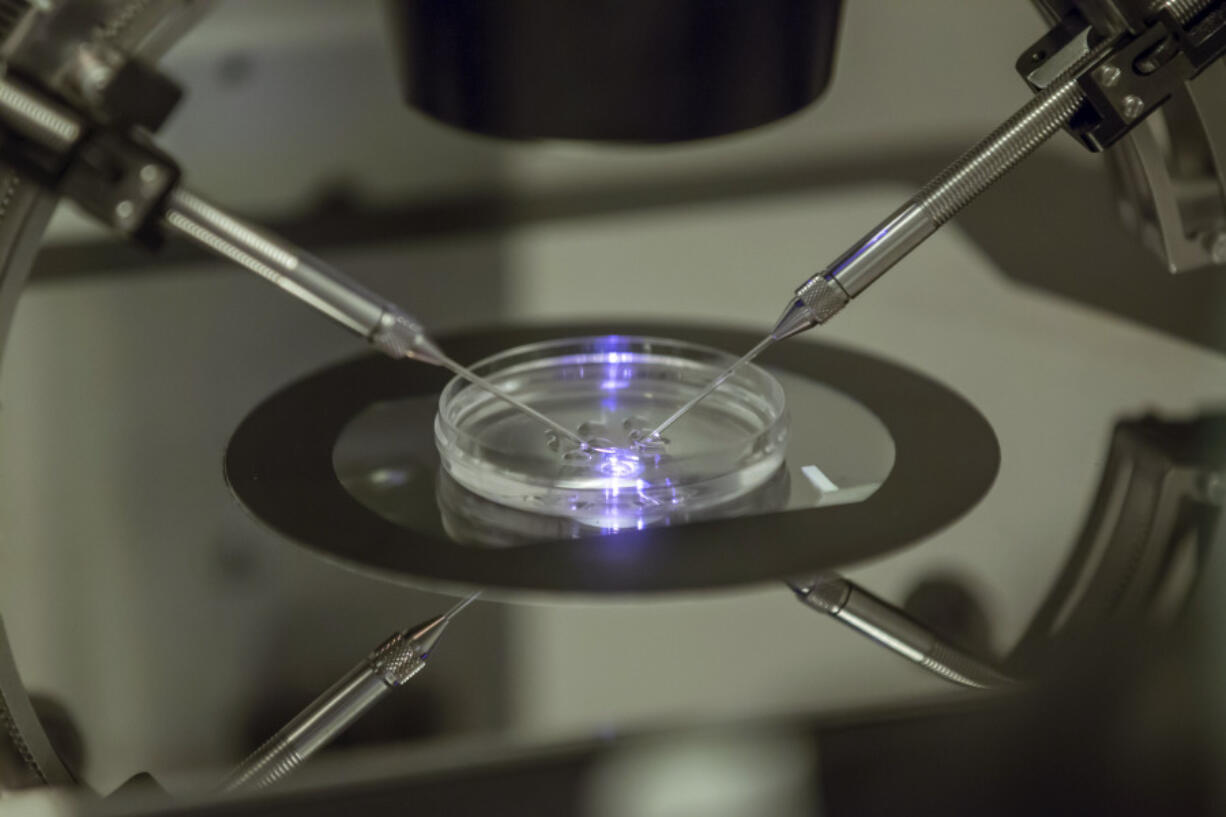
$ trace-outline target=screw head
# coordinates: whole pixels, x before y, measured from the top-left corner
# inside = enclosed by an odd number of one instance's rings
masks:
[[[1202,475],[1199,481],[1199,485],[1204,501],[1221,506],[1226,500],[1226,481],[1222,474],[1210,472]]]
[[[167,172],[156,164],[145,164],[139,171],[138,175],[141,194],[145,197],[151,197],[159,192],[167,180]]]
[[[1122,112],[1127,119],[1135,119],[1141,113],[1144,108],[1144,101],[1139,97],[1131,94],[1124,97],[1122,101]]]
[[[120,223],[128,222],[133,216],[135,211],[135,207],[132,201],[124,199],[115,205],[114,212],[117,219]]]
[[[1209,245],[1209,252],[1212,262],[1219,265],[1226,265],[1226,230],[1215,234],[1211,239]]]
[[[1122,74],[1121,70],[1117,66],[1107,63],[1100,66],[1095,70],[1094,75],[1095,79],[1104,87],[1111,87],[1117,84]]]

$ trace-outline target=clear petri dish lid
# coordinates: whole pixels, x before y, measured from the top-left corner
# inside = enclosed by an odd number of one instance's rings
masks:
[[[476,363],[471,369],[581,436],[587,445],[579,446],[467,381],[454,378],[441,393],[435,423],[435,440],[444,470],[460,485],[483,498],[508,507],[571,519],[608,530],[649,525],[675,515],[681,509],[690,512],[730,502],[760,487],[783,464],[788,428],[784,388],[771,374],[754,365],[744,366],[654,442],[644,445],[641,438],[736,359],[733,355],[698,344],[662,338],[608,335],[548,341],[510,349]]]

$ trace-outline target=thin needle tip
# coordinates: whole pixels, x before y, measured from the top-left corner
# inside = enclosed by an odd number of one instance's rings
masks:
[[[768,335],[711,381],[696,395],[684,404],[646,436],[645,439],[655,438],[687,413],[696,405],[713,392],[738,369],[755,358],[777,340],[773,335]]]
[[[443,621],[449,621],[460,612],[471,604],[481,595],[482,591],[479,590],[472,593],[459,601],[443,614]]]
[[[587,442],[577,434],[564,426],[509,394],[499,387],[448,357],[442,354],[439,358],[439,363],[456,374],[527,415],[530,416],[579,444],[583,446]]]

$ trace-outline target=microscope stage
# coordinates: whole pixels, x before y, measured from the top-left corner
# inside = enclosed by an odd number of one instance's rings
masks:
[[[974,506],[990,486],[999,466],[999,447],[989,424],[967,401],[929,378],[861,353],[821,345],[781,343],[759,360],[783,385],[792,422],[784,463],[754,486],[712,507],[679,505],[675,512],[610,522],[541,512],[476,495],[441,468],[435,444],[435,416],[448,375],[440,369],[368,356],[330,367],[275,394],[249,414],[234,434],[225,457],[230,488],[257,518],[292,540],[351,567],[409,583],[568,593],[631,593],[691,590],[750,584],[824,570],[885,554],[932,534]],[[475,360],[518,344],[602,334],[610,327],[574,326],[490,331],[443,339],[460,360]],[[618,326],[619,335],[671,336],[718,349],[737,350],[751,347],[757,339],[748,333],[716,329]]]

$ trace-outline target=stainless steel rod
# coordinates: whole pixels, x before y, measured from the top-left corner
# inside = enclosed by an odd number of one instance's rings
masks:
[[[314,701],[288,724],[254,752],[221,783],[220,790],[225,791],[263,788],[286,776],[360,717],[393,688],[365,661],[344,676]],[[423,662],[414,670],[414,674],[424,667]]]
[[[1113,41],[1104,41],[1075,61],[1062,75],[1040,91],[1002,125],[956,160],[905,204],[853,244],[821,272],[802,283],[786,305],[771,335],[781,340],[825,322],[933,234],[941,226],[1060,129],[1085,100],[1077,77],[1111,52]]]
[[[981,689],[1002,689],[1016,686],[1017,682],[978,659],[951,645],[903,611],[846,579],[834,574],[824,574],[802,583],[789,583],[801,602],[834,618],[867,638],[944,679],[963,686]]]
[[[278,237],[240,219],[180,186],[169,195],[164,216],[165,223],[186,237],[260,276],[381,348],[381,335],[394,331],[394,316],[402,310],[334,268]],[[420,323],[409,319],[414,329],[404,341],[384,350],[397,356],[411,354],[419,344],[428,355],[433,349]]]
[[[481,591],[477,591],[462,599],[447,611],[405,631],[395,633],[248,757],[222,781],[219,788],[223,791],[263,788],[285,777],[313,754],[328,744],[393,689],[402,685],[424,669],[433,648],[450,621],[477,598]]]
[[[166,224],[194,242],[260,276],[370,342],[376,348],[394,358],[407,357],[449,369],[517,409],[581,445],[585,443],[579,435],[449,358],[429,336],[421,322],[397,306],[329,265],[283,239],[242,220],[185,189],[178,188],[170,193],[163,218]]]

